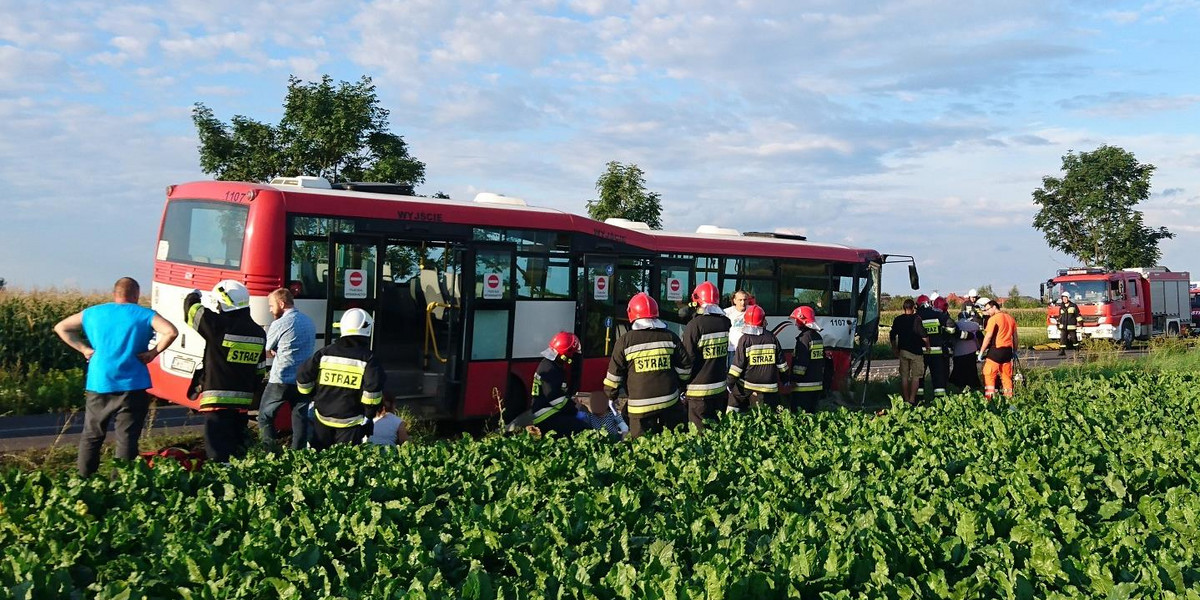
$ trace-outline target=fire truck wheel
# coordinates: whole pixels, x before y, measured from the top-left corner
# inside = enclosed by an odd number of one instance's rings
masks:
[[[1134,334],[1132,326],[1128,323],[1127,323],[1122,326],[1120,339],[1121,347],[1126,350],[1132,349],[1134,338]]]

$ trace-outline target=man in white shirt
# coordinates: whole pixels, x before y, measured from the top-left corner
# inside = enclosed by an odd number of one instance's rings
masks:
[[[743,333],[743,328],[745,324],[744,316],[749,300],[749,294],[742,290],[738,290],[733,294],[732,301],[732,306],[725,308],[724,313],[730,320],[732,324],[729,333],[729,356],[732,356]]]

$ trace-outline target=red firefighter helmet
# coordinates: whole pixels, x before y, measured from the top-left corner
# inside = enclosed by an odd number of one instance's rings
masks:
[[[746,326],[757,327],[762,327],[765,323],[765,313],[760,305],[752,305],[747,307],[744,314],[744,323]]]
[[[794,320],[799,328],[815,322],[815,312],[810,306],[799,306],[791,313],[790,318]]]
[[[932,306],[937,310],[944,312],[948,310],[948,304],[947,300],[943,297],[940,296],[932,301]]]
[[[657,318],[659,315],[659,309],[657,303],[651,296],[644,292],[640,292],[632,297],[628,303],[627,312],[630,323],[638,319],[649,318]]]
[[[581,351],[581,343],[577,336],[570,332],[562,331],[553,336],[549,343],[549,347],[561,356],[569,357]]]
[[[698,284],[692,293],[692,300],[701,305],[718,304],[719,293],[715,285],[709,281],[705,281]]]
[[[929,304],[930,300],[928,296],[923,294],[916,297],[916,303],[920,306],[924,306]]]

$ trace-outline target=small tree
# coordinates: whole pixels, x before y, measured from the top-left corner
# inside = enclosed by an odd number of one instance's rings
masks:
[[[1062,158],[1064,178],[1043,177],[1043,187],[1033,192],[1034,203],[1041,207],[1034,218],[1033,226],[1041,231],[1051,247],[1077,258],[1086,265],[1100,266],[1112,270],[1142,266],[1154,266],[1160,257],[1159,241],[1175,237],[1164,227],[1154,229],[1144,225],[1142,213],[1133,208],[1149,197],[1150,179],[1155,167],[1148,164],[1139,164],[1133,154],[1118,147],[1104,145],[1091,152],[1069,153]]]
[[[6,284],[6,280],[4,278],[0,278],[0,291],[3,291]]]
[[[587,202],[588,214],[594,219],[603,221],[608,218],[621,218],[644,222],[653,229],[662,229],[661,216],[662,208],[659,194],[646,191],[643,172],[635,163],[627,166],[615,161],[607,163],[605,173],[597,180],[596,187],[599,198]]]
[[[223,180],[268,181],[277,175],[317,175],[334,182],[371,181],[405,184],[414,187],[424,181],[425,164],[411,157],[403,138],[387,131],[389,111],[380,106],[371,79],[365,76],[355,83],[340,82],[336,87],[329,76],[323,76],[320,82],[305,83],[290,76],[284,104],[284,115],[277,127],[238,115],[227,125],[215,117],[213,111],[200,102],[195,104],[192,117],[200,139],[200,166],[203,171]]]

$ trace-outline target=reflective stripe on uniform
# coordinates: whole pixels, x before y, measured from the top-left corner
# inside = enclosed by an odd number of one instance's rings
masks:
[[[778,383],[766,384],[760,384],[747,382],[743,382],[743,387],[748,390],[766,393],[773,393],[778,391]]]
[[[655,342],[648,342],[629,346],[624,350],[624,354],[627,359],[631,359],[641,353],[654,350],[663,349],[673,349],[677,346],[671,341],[657,341]]]
[[[943,348],[939,346],[935,346],[926,350],[925,353],[927,355],[938,355],[943,354]]]
[[[675,405],[678,400],[678,391],[671,394],[654,398],[642,399],[628,398],[627,411],[632,414],[642,414],[669,407]]]
[[[618,388],[623,380],[623,377],[616,375],[612,373],[607,373],[604,382],[605,386],[614,388]]]
[[[708,384],[699,384],[693,383],[687,385],[687,395],[690,397],[701,397],[714,395],[725,392],[726,388],[726,381],[719,381],[719,382]]]
[[[301,394],[310,394],[315,388],[315,383],[303,383],[297,382],[297,391]]]
[[[361,403],[365,405],[377,405],[381,404],[383,395],[382,391],[374,392],[370,392],[364,391],[361,398]]]
[[[327,417],[321,414],[319,409],[314,411],[317,421],[327,426],[335,428],[347,428],[365,424],[366,420],[364,416],[360,415],[352,417],[343,418]]]
[[[567,401],[567,396],[561,396],[550,401],[550,406],[539,410],[534,413],[532,421],[534,425],[541,423],[561,410],[565,405]]]
[[[201,392],[199,399],[199,403],[202,408],[211,405],[216,404],[239,405],[250,406],[253,401],[253,392],[214,390],[206,390]]]
[[[820,391],[822,388],[823,383],[819,381],[815,382],[799,382],[794,385],[793,390],[801,392]]]
[[[739,377],[742,375],[743,370],[736,365],[731,365],[728,372],[728,376]]]
[[[188,326],[194,329],[196,328],[196,320],[197,316],[203,307],[201,303],[197,303],[192,305],[189,309],[185,319]]]

